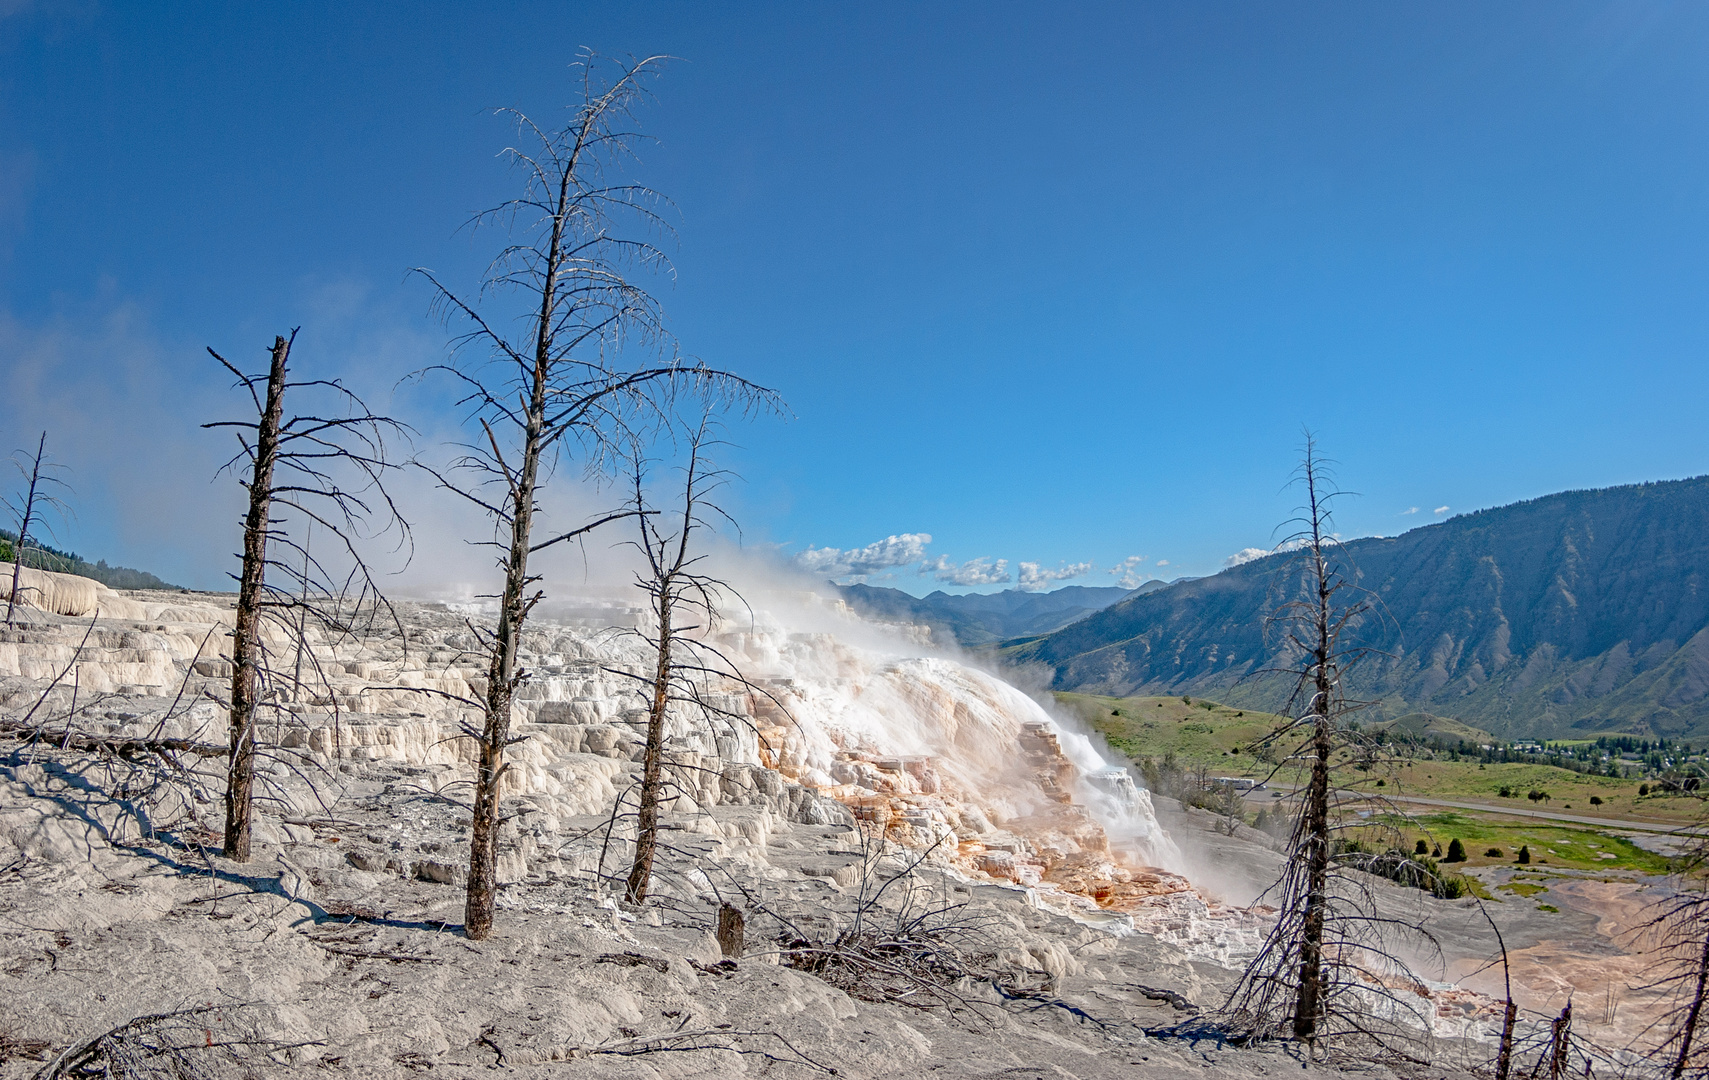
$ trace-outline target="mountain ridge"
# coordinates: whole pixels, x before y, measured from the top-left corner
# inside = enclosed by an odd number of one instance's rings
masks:
[[[945,643],[971,648],[992,645],[1006,639],[1049,633],[1123,599],[1165,585],[1162,581],[1144,583],[1137,589],[1072,585],[1045,592],[1010,589],[995,593],[954,595],[938,590],[921,598],[897,589],[861,584],[835,587],[839,596],[860,614],[884,621],[918,623],[950,638]]]
[[[1599,489],[1577,489],[1456,516],[1403,534],[1346,541],[1340,554],[1352,580],[1382,603],[1357,626],[1364,644],[1382,651],[1349,679],[1350,692],[1375,699],[1373,721],[1421,711],[1446,716],[1505,737],[1557,737],[1594,732],[1644,732],[1669,736],[1709,734],[1709,476]],[[1215,693],[1232,702],[1275,706],[1276,691],[1254,676],[1279,658],[1274,641],[1264,639],[1263,618],[1295,584],[1292,555],[1284,552],[1123,601],[1040,638],[1003,649],[1009,662],[1045,666],[1055,689],[1111,694]]]

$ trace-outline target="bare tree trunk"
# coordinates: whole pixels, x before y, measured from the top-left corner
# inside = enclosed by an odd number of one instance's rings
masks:
[[[1510,994],[1504,1005],[1503,1023],[1498,1050],[1496,1069],[1496,1080],[1509,1080],[1511,1065],[1514,1029],[1517,1015],[1517,1007]]]
[[[512,540],[505,559],[505,581],[491,653],[485,702],[485,721],[479,745],[475,798],[471,824],[471,859],[465,907],[465,936],[475,940],[487,938],[493,926],[496,904],[496,848],[501,782],[505,768],[504,753],[510,742],[511,713],[517,672],[516,663],[521,634],[529,606],[522,595],[528,583],[527,567],[538,463],[536,425],[531,418],[522,474],[518,481],[512,507]],[[537,383],[537,400],[543,396],[543,383]]]
[[[715,936],[723,956],[732,959],[740,959],[744,952],[745,922],[742,912],[726,902],[720,905]]]
[[[1329,817],[1328,808],[1330,741],[1327,719],[1320,717],[1314,742],[1314,757],[1306,794],[1305,819],[1308,892],[1302,926],[1299,985],[1293,1027],[1295,1037],[1307,1041],[1315,1037],[1318,1018],[1322,1007],[1324,971],[1323,943],[1328,901],[1329,837]]]
[[[633,862],[626,884],[626,899],[633,904],[643,903],[648,890],[657,842],[658,805],[662,783],[662,760],[665,718],[670,696],[672,627],[672,595],[668,580],[659,592],[656,605],[659,622],[658,652],[644,755],[644,767],[637,822],[637,838]]]
[[[668,711],[673,702],[698,712],[704,721],[747,722],[713,703],[703,693],[696,680],[717,675],[753,692],[753,686],[707,636],[720,622],[719,599],[733,592],[725,582],[694,569],[703,556],[695,555],[690,536],[706,527],[710,515],[729,522],[728,515],[708,497],[723,482],[724,473],[712,467],[705,454],[711,444],[711,417],[705,417],[689,439],[680,522],[675,529],[658,527],[655,511],[648,508],[643,477],[645,464],[638,447],[634,448],[634,495],[630,514],[637,519],[640,537],[631,544],[643,555],[647,567],[636,583],[646,591],[658,625],[651,637],[639,632],[657,652],[652,676],[634,676],[648,698],[648,721],[633,859],[626,883],[625,899],[632,904],[643,904],[649,891],[658,844],[660,804],[665,794],[665,736]]]
[[[1480,898],[1478,902],[1479,909],[1489,924],[1496,937],[1503,967],[1505,1001],[1496,1062],[1496,1080],[1510,1080],[1514,1033],[1518,1009],[1512,994],[1510,958],[1498,925]]]
[[[243,560],[233,636],[233,670],[230,707],[228,784],[225,799],[226,816],[223,855],[238,862],[248,861],[251,853],[251,808],[254,771],[259,636],[269,530],[274,467],[276,461],[290,341],[278,335],[272,348],[267,393],[257,432],[249,506],[245,522]]]
[[[12,582],[7,605],[6,620],[8,627],[13,625],[15,608],[18,598],[26,542],[35,509],[36,499],[41,478],[41,466],[45,445],[45,430],[38,443],[38,450],[34,457],[20,519],[20,524],[14,550]]]
[[[511,536],[503,561],[505,579],[490,658],[483,730],[479,745],[471,828],[471,859],[465,906],[464,935],[478,941],[490,935],[496,910],[496,845],[504,754],[510,742],[511,713],[517,674],[516,662],[522,630],[531,604],[525,597],[540,456],[546,432],[546,402],[550,384],[553,343],[552,332],[563,223],[568,197],[567,175],[560,192],[559,214],[554,218],[552,250],[555,257],[548,263],[536,338],[533,377],[523,435],[521,468],[510,486]]]
[[[1312,653],[1309,659],[1313,669],[1313,695],[1311,703],[1314,725],[1312,766],[1306,792],[1302,826],[1307,868],[1306,904],[1301,929],[1299,986],[1293,1023],[1294,1037],[1308,1042],[1315,1038],[1324,995],[1324,932],[1327,914],[1330,855],[1330,769],[1333,750],[1333,702],[1332,581],[1322,548],[1322,516],[1313,465],[1308,457],[1306,475],[1314,592]]]
[[[1675,1080],[1681,1080],[1689,1064],[1696,1029],[1700,1020],[1706,997],[1709,993],[1709,932],[1705,932],[1703,943],[1698,959],[1693,994],[1680,1032],[1680,1045],[1671,1069],[1671,1077]]]
[[[1567,1074],[1571,1041],[1572,1007],[1570,997],[1558,1017],[1552,1022],[1549,1044],[1533,1075],[1546,1069],[1547,1080],[1559,1080]]]

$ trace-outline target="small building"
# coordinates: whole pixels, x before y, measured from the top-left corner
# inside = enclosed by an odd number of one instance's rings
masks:
[[[1262,781],[1249,778],[1221,777],[1212,778],[1213,785],[1231,787],[1235,790],[1242,792],[1258,790],[1265,790],[1266,786]]]

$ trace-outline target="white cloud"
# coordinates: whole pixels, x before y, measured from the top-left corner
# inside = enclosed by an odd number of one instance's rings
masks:
[[[1169,566],[1170,564],[1169,560],[1164,559],[1158,561],[1156,564],[1159,568]]]
[[[1420,508],[1415,506],[1401,512],[1399,516],[1413,515],[1419,513]]]
[[[1139,570],[1139,565],[1146,561],[1146,556],[1134,555],[1126,558],[1106,572],[1114,577],[1118,586],[1127,589],[1132,589],[1143,583],[1148,576]]]
[[[1268,549],[1253,547],[1247,547],[1227,557],[1223,562],[1223,569],[1229,569],[1272,554]]]
[[[933,540],[929,533],[896,534],[861,548],[843,549],[810,547],[794,557],[795,564],[805,571],[830,577],[864,576],[924,559],[926,546]]]
[[[1434,509],[1433,514],[1438,515],[1445,514],[1451,507],[1444,505]]]
[[[940,556],[935,559],[922,562],[918,570],[921,575],[932,574],[938,581],[956,585],[969,586],[1007,583],[1012,580],[1007,560],[981,557],[959,564],[955,563],[946,556]]]
[[[1067,565],[1054,570],[1044,569],[1037,562],[1020,562],[1019,588],[1026,590],[1039,590],[1056,581],[1061,581],[1083,576],[1091,571],[1094,566],[1090,561]]]
[[[926,550],[933,537],[926,533],[896,534],[860,548],[809,547],[793,557],[793,563],[805,572],[847,584],[915,563],[919,574],[950,585],[969,587],[1007,584],[1016,580],[1009,559],[982,556],[959,563],[945,555],[929,556]],[[1082,562],[1046,569],[1036,562],[1019,563],[1019,587],[1030,590],[1042,589],[1053,583],[1083,576],[1093,571],[1094,563]],[[1144,557],[1135,555],[1110,572],[1132,571]]]

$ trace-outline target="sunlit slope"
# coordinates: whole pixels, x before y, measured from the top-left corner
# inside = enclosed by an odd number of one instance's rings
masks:
[[[1349,573],[1380,605],[1358,628],[1363,643],[1383,651],[1365,664],[1352,689],[1377,701],[1368,720],[1428,711],[1508,738],[1613,731],[1702,736],[1709,725],[1709,476],[1687,480],[1564,493],[1459,517],[1395,537],[1351,540],[1345,550]],[[1264,616],[1290,591],[1291,557],[1276,555],[1205,578],[1134,596],[1044,637],[1004,650],[1011,662],[1045,665],[1056,689],[1116,696],[1206,694],[1238,707],[1276,707],[1286,688],[1257,674],[1276,661],[1275,636],[1265,637]]]
[[[1188,767],[1206,767],[1214,773],[1237,775],[1268,773],[1270,767],[1246,752],[1248,747],[1285,722],[1284,718],[1267,713],[1239,709],[1211,701],[1166,697],[1117,698],[1061,692],[1055,695],[1058,704],[1073,711],[1083,722],[1103,736],[1114,750],[1131,758],[1172,754]]]

